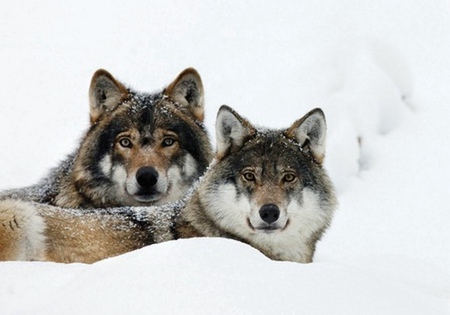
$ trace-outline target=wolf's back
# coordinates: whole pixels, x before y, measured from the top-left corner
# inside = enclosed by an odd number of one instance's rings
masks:
[[[61,192],[61,188],[65,186],[71,180],[70,175],[72,171],[74,158],[76,155],[75,153],[70,155],[57,166],[51,169],[49,173],[36,184],[26,187],[1,191],[0,192],[0,200],[10,199],[35,202],[43,203],[54,204],[54,198]]]

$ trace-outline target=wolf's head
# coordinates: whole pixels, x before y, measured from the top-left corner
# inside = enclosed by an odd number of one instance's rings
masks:
[[[273,130],[256,128],[230,108],[223,105],[218,113],[216,124],[217,150],[215,163],[198,191],[207,216],[222,230],[234,237],[251,244],[273,259],[289,260],[303,262],[311,262],[316,242],[330,222],[336,203],[333,187],[322,165],[325,152],[326,123],[322,110],[318,109],[313,110],[284,130]]]
[[[161,92],[155,93],[140,93],[126,87],[105,70],[97,70],[92,79],[89,94],[91,127],[82,141],[79,153],[75,160],[73,180],[77,190],[83,197],[88,205],[98,207],[127,205],[162,204],[180,199],[189,187],[204,171],[210,162],[212,151],[206,131],[203,125],[204,109],[204,95],[202,82],[196,70],[188,67],[170,85]]]

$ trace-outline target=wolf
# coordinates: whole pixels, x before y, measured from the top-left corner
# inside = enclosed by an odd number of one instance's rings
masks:
[[[179,74],[174,81],[161,91],[154,93],[142,93],[125,86],[104,69],[94,72],[89,89],[90,113],[90,127],[82,139],[78,148],[38,183],[30,187],[10,190],[0,193],[0,199],[14,199],[30,201],[71,208],[94,208],[117,207],[127,205],[159,205],[181,199],[188,189],[206,169],[213,157],[212,149],[206,129],[203,124],[204,116],[204,94],[202,81],[197,71],[192,68],[187,68]]]
[[[0,260],[35,260],[90,263],[156,243],[184,238],[201,237],[222,237],[234,239],[251,245],[273,260],[307,263],[312,261],[317,242],[330,224],[337,204],[334,188],[324,168],[326,125],[324,113],[319,109],[314,109],[285,129],[275,130],[254,126],[230,107],[223,105],[218,111],[216,123],[216,152],[213,160],[205,173],[181,201],[160,206],[128,207],[83,210],[58,208],[48,205],[12,200],[0,201]]]

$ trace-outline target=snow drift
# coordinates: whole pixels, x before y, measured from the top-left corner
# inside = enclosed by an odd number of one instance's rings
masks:
[[[447,139],[450,110],[449,82],[450,78],[449,1],[337,1],[279,1],[275,3],[214,1],[172,1],[103,2],[6,3],[0,13],[2,102],[0,120],[1,147],[0,158],[0,189],[33,184],[50,168],[70,152],[88,123],[87,89],[92,73],[102,67],[139,90],[158,89],[185,67],[194,66],[201,74],[206,92],[207,126],[212,136],[215,115],[220,104],[230,105],[253,122],[270,127],[286,127],[314,107],[322,107],[327,117],[328,129],[326,165],[339,193],[340,206],[333,223],[318,247],[314,263],[306,265],[271,261],[248,245],[225,239],[191,239],[160,244],[91,265],[17,262],[0,262],[0,314],[159,313],[212,313],[413,314],[450,314],[450,207],[447,203],[450,151]]]

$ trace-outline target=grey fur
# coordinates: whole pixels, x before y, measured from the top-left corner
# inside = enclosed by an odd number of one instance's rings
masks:
[[[0,193],[0,199],[12,198],[18,200],[31,201],[64,207],[79,208],[93,208],[116,207],[126,205],[160,204],[176,200],[183,196],[187,189],[205,170],[212,158],[212,150],[203,121],[203,86],[199,75],[193,68],[187,68],[165,90],[154,93],[142,93],[126,87],[105,70],[98,70],[93,76],[89,93],[91,126],[82,139],[78,148],[38,183],[30,187],[8,190]],[[166,173],[173,167],[178,167],[180,179],[177,179],[177,193],[172,195],[173,187],[168,187],[169,191],[160,193],[147,202],[139,202],[123,188],[123,183],[114,178],[114,171],[120,170],[118,166],[125,169],[127,178],[133,176],[124,164],[124,158],[116,153],[116,143],[119,133],[132,129],[139,139],[142,149],[139,158],[150,167],[155,167],[152,163],[159,162],[165,166],[158,166],[164,173],[159,172],[159,178],[166,176],[165,181],[171,180]],[[175,136],[179,150],[170,157],[163,154],[155,153],[159,144],[155,142],[158,138],[157,133],[165,129]],[[184,165],[188,154],[192,165]],[[170,159],[170,164],[159,161]],[[184,97],[188,97],[189,101],[182,102]],[[134,163],[130,157],[129,165]],[[105,165],[101,167],[102,159]]]
[[[197,190],[177,219],[175,231],[179,233],[176,237],[205,236],[227,237],[242,241],[255,247],[272,259],[294,261],[306,263],[312,261],[316,244],[331,222],[337,202],[333,186],[325,170],[316,157],[317,142],[324,143],[326,126],[323,112],[319,108],[310,112],[286,130],[257,129],[226,105],[219,110],[216,127],[216,134],[218,151],[215,163],[200,182]],[[279,220],[269,224],[260,219],[259,227],[251,226],[251,216],[265,205],[275,205],[283,211],[287,212],[285,204],[297,202],[299,206],[297,213],[286,213],[287,218],[286,225],[277,225]],[[280,183],[280,175],[284,170],[297,176],[295,183]],[[249,183],[242,177],[245,170],[254,170],[255,182]],[[320,147],[320,154],[324,155],[324,150]],[[232,195],[234,200],[229,200]]]
[[[34,216],[45,221],[45,249],[23,259],[39,259],[64,262],[91,262],[127,252],[147,245],[180,238],[203,237],[227,237],[250,244],[271,259],[307,263],[312,261],[317,242],[330,224],[337,202],[333,187],[321,163],[316,157],[316,144],[326,130],[324,116],[320,109],[313,110],[286,130],[275,130],[256,128],[229,107],[222,106],[217,117],[217,152],[215,158],[206,172],[189,191],[183,200],[162,206],[144,207],[126,207],[82,210],[56,208],[48,205],[24,203],[13,206],[0,201],[0,223],[7,225],[10,218],[17,216],[24,222],[22,230],[33,229],[33,220],[22,219],[18,208],[30,207],[34,209]],[[0,239],[0,246],[7,254],[9,248],[21,248],[16,244],[2,243]],[[5,239],[16,239],[20,231],[9,231],[3,234]],[[14,254],[2,255],[0,250],[0,258],[6,260],[19,259]],[[317,126],[322,126],[318,134]]]

